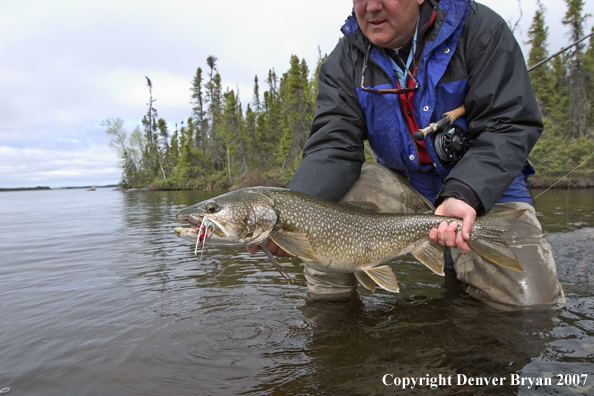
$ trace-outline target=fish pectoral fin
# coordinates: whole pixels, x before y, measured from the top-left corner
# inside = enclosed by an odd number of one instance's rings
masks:
[[[272,254],[268,249],[265,244],[260,244],[262,245],[259,245],[261,249],[267,256],[275,267],[289,284],[293,282],[293,281],[290,277],[282,268],[281,264],[279,264]]]
[[[443,268],[445,263],[443,257],[444,253],[443,246],[434,244],[428,241],[426,241],[414,249],[412,253],[414,257],[430,269],[435,273],[439,275],[444,276]]]
[[[385,290],[392,292],[399,292],[399,288],[396,276],[392,270],[392,268],[386,265],[377,267],[369,268],[364,269],[364,273],[369,276],[372,280]],[[360,278],[357,276],[358,280]]]
[[[375,286],[376,284],[373,279],[368,276],[365,272],[355,272],[354,274],[361,285],[374,294],[375,290]]]
[[[379,208],[375,203],[366,201],[348,201],[344,202],[341,202],[338,204],[346,208],[353,209],[357,209],[372,212],[380,212]]]
[[[282,230],[284,231],[274,231],[270,234],[270,238],[280,247],[288,253],[303,260],[318,262],[319,261],[307,237],[304,233]]]

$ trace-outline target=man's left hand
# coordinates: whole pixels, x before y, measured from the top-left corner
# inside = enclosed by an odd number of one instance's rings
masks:
[[[470,238],[470,231],[476,218],[476,212],[471,206],[460,200],[452,197],[447,197],[435,211],[435,215],[461,218],[463,222],[461,231],[457,233],[458,225],[456,221],[449,224],[443,221],[438,228],[434,228],[430,231],[429,238],[433,243],[451,247],[456,247],[464,254],[469,252],[470,248],[467,243]]]

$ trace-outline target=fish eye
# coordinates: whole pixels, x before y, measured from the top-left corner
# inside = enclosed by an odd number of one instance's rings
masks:
[[[213,201],[210,201],[205,204],[205,210],[209,213],[214,213],[218,211],[219,209],[219,207],[217,203]]]

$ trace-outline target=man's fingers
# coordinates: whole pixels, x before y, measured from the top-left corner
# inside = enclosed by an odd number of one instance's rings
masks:
[[[437,238],[438,232],[437,228],[432,228],[429,234],[429,238],[431,242],[431,243],[438,244],[438,240]]]
[[[247,249],[249,253],[254,254],[261,250],[259,246],[255,245],[253,246],[247,246]]]
[[[283,255],[284,251],[273,242],[272,241],[267,244],[268,249],[273,256],[275,256],[279,257]]]
[[[458,247],[462,253],[468,253],[470,249],[467,243],[470,239],[470,233],[476,217],[476,210],[465,202],[453,197],[447,197],[436,210],[434,214],[462,219],[462,225],[459,232],[454,227],[454,223],[452,223],[451,228],[443,229],[442,235],[438,227],[437,243],[452,247]]]
[[[456,239],[456,245],[460,252],[464,254],[468,253],[471,250],[466,241],[462,236],[460,231],[457,236]]]
[[[438,230],[437,238],[438,244],[443,245],[447,244],[446,243],[446,230],[448,226],[448,222],[445,221],[441,222],[437,230]]]
[[[266,246],[268,250],[273,256],[280,257],[289,257],[291,256],[287,253],[275,243],[271,240],[269,240]],[[257,253],[261,250],[260,246],[256,245],[252,245],[254,246],[247,246],[247,249],[249,253],[253,254]]]
[[[273,256],[280,257],[291,257],[290,255],[281,248],[274,242],[271,240],[269,240],[267,246],[268,249]]]
[[[445,240],[445,245],[449,247],[455,247],[456,245],[456,232],[458,228],[458,223],[454,221],[445,228],[444,238]]]
[[[457,231],[458,229],[458,223],[454,221],[449,224],[445,221],[443,221],[438,228],[434,228],[430,231],[429,236],[430,241],[433,243],[451,247],[457,247],[460,240],[465,243],[463,239]]]
[[[470,232],[472,228],[474,221],[475,217],[471,215],[468,216],[468,217],[463,220],[463,223],[461,231],[462,236],[465,241],[471,240],[470,239]]]

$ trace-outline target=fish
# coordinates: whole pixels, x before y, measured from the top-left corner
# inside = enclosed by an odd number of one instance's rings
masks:
[[[227,246],[251,246],[258,244],[287,282],[292,281],[266,247],[270,239],[291,255],[297,257],[313,268],[327,272],[353,273],[362,285],[373,293],[377,285],[390,292],[400,292],[396,275],[391,266],[384,264],[397,257],[410,254],[436,274],[444,276],[444,246],[431,243],[429,239],[430,230],[437,227],[444,221],[449,223],[456,221],[460,230],[463,223],[462,219],[430,214],[405,214],[381,213],[375,204],[368,202],[355,202],[335,203],[284,188],[268,187],[251,187],[236,190],[201,202],[181,210],[175,215],[178,221],[188,223],[193,227],[177,227],[173,230],[177,236],[193,242],[202,249],[205,244]],[[526,210],[514,210],[476,218],[470,233],[469,247],[485,258],[501,266],[517,271],[523,271],[514,254],[501,237]]]

